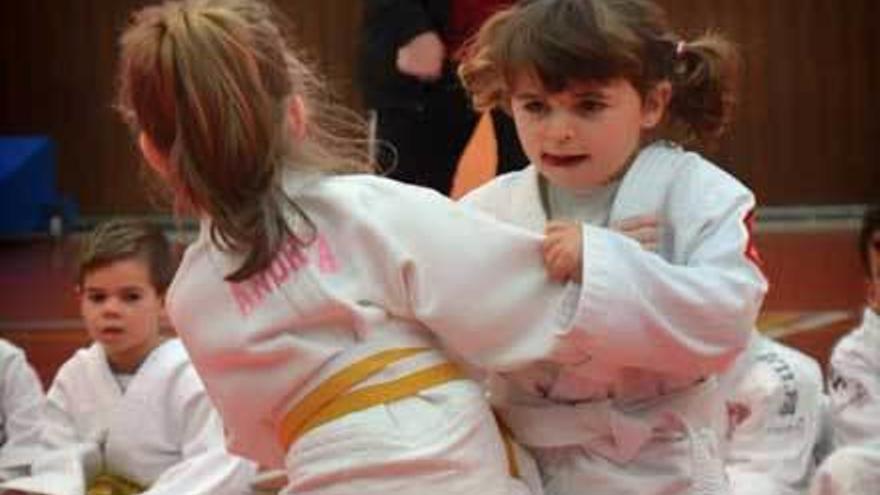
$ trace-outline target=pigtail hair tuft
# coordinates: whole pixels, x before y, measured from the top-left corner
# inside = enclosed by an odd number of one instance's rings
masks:
[[[692,41],[673,45],[674,52],[670,78],[673,85],[673,94],[669,109],[672,116],[686,125],[690,136],[703,143],[711,145],[726,131],[735,111],[739,73],[742,63],[737,47],[721,35],[710,31]]]

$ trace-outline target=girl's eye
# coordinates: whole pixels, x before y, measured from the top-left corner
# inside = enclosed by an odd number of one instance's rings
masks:
[[[127,292],[122,294],[122,301],[129,303],[136,302],[142,299],[142,294],[139,292]]]
[[[601,101],[597,100],[582,100],[578,105],[578,110],[583,113],[590,114],[598,112],[607,108],[607,104]]]
[[[543,113],[546,109],[546,105],[542,102],[538,101],[527,101],[521,106],[525,111],[532,114],[539,114]]]
[[[88,293],[87,296],[87,300],[92,303],[99,304],[105,301],[107,296],[105,294],[101,293]]]

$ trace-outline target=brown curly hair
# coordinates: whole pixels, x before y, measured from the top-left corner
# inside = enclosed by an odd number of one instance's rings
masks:
[[[718,33],[708,32],[696,39],[685,42],[671,30],[663,8],[648,0],[530,0],[517,3],[491,17],[462,49],[459,76],[478,110],[508,107],[512,82],[520,71],[532,71],[548,91],[558,92],[574,81],[607,81],[621,77],[627,79],[643,97],[659,82],[670,81],[673,91],[667,112],[671,125],[682,124],[687,137],[711,144],[723,133],[732,117],[740,62],[738,51],[733,44]]]

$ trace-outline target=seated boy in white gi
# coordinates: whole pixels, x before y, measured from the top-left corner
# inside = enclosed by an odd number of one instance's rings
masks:
[[[222,424],[180,341],[160,332],[164,311],[163,295],[177,267],[168,242],[161,229],[144,222],[112,221],[98,227],[82,244],[77,285],[84,325],[95,343],[76,352],[60,369],[49,390],[46,426],[42,433],[43,444],[56,451],[34,463],[35,476],[9,488],[47,494],[95,494],[205,495],[246,493],[256,470],[253,464],[226,452]]]
[[[831,355],[828,387],[831,400],[831,420],[834,449],[856,443],[863,443],[880,440],[880,207],[875,207],[865,213],[859,239],[859,246],[867,277],[867,302],[861,325],[842,338],[835,347]]]
[[[798,495],[806,490],[815,469],[815,450],[821,434],[827,399],[824,395],[821,369],[814,359],[794,349],[774,341],[756,332],[748,348],[721,379],[721,387],[732,391],[727,401],[726,469],[733,495]]]
[[[831,422],[834,451],[820,466],[811,487],[811,495],[872,495],[880,492],[880,206],[876,205],[865,212],[859,238],[859,247],[867,275],[867,303],[861,325],[840,340],[831,354],[828,388],[831,399]]]
[[[41,384],[35,372],[28,363],[22,350],[5,340],[0,339],[0,482],[27,475],[29,471],[31,461],[40,453],[39,434],[45,411],[45,398]]]

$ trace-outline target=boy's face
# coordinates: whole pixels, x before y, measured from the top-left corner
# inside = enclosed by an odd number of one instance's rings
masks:
[[[869,240],[868,255],[869,269],[870,277],[868,283],[868,305],[875,311],[880,313],[880,229],[874,232]]]
[[[150,280],[147,264],[141,259],[134,258],[116,261],[88,272],[83,278],[80,296],[81,313],[90,337],[102,345],[111,364],[117,371],[132,372],[160,341],[160,321],[163,314],[163,302]]]
[[[662,117],[668,100],[668,84],[649,92],[644,100],[629,81],[623,78],[602,82],[572,82],[560,92],[549,93],[537,77],[525,70],[514,80],[511,89],[511,107],[518,134],[524,150],[531,162],[546,179],[557,187],[572,190],[581,190],[605,184],[619,176],[625,169],[640,146],[642,132],[657,125]]]

